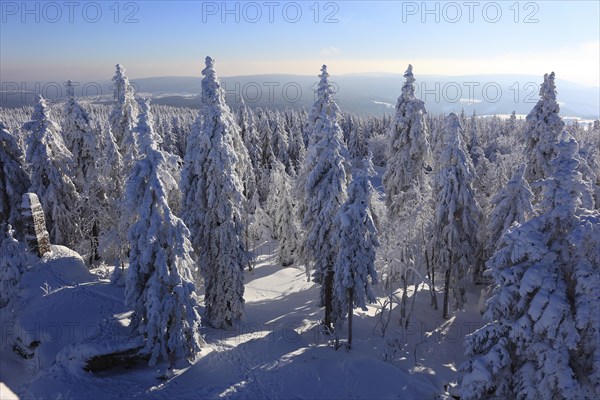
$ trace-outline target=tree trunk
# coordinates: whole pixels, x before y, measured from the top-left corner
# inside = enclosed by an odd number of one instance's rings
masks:
[[[432,299],[434,310],[437,310],[438,308],[437,294],[435,286],[435,270],[432,266],[431,284],[431,288],[430,288],[432,296]]]
[[[430,287],[431,302],[431,306],[433,306],[434,310],[438,310],[437,295],[435,288],[435,269],[433,265],[433,261],[435,252],[432,248],[431,260],[426,249],[425,256],[427,271],[431,282]]]
[[[323,324],[330,330],[332,329],[331,318],[333,307],[333,271],[330,269],[328,269],[323,283],[324,287],[324,292],[325,314]]]
[[[352,346],[353,332],[353,323],[352,325],[353,319],[353,290],[351,287],[348,291],[348,298],[349,296],[348,303],[348,349],[350,350]]]
[[[448,320],[449,316],[449,299],[450,283],[451,269],[447,268],[445,275],[444,295],[443,308],[443,318]]]
[[[473,273],[473,281],[476,285],[484,283],[483,271],[484,273],[484,266],[481,261],[487,258],[484,253],[483,245],[478,245],[476,253],[475,266]]]
[[[402,277],[403,287],[403,291],[401,303],[401,319],[403,320],[406,316],[406,312],[407,292],[408,285],[407,282],[408,276],[408,272],[407,268],[405,268],[404,273]]]
[[[99,237],[98,227],[96,222],[94,222],[92,226],[90,241],[91,250],[90,259],[90,267],[91,267],[94,261],[98,261],[100,259],[98,251],[98,240],[99,242],[98,235]]]
[[[246,251],[250,252],[249,239],[249,221],[248,212],[246,211],[245,217],[244,238]],[[253,269],[253,261],[254,253],[253,255],[252,253],[250,261],[249,259],[248,270],[251,272]],[[253,247],[252,251],[254,252],[255,249]]]

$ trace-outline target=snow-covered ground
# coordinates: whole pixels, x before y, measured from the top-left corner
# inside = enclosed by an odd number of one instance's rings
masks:
[[[253,272],[246,272],[246,314],[243,321],[230,331],[203,328],[205,344],[196,362],[185,369],[176,370],[168,380],[164,380],[165,365],[114,370],[94,374],[82,371],[83,359],[105,347],[127,346],[126,324],[128,314],[123,305],[123,289],[86,272],[78,257],[63,253],[30,268],[23,278],[32,290],[21,315],[10,332],[3,326],[3,345],[0,365],[1,399],[10,398],[10,390],[22,398],[185,398],[299,398],[392,398],[415,399],[434,398],[444,392],[444,385],[454,380],[457,367],[463,360],[463,337],[480,324],[477,293],[471,293],[467,310],[444,322],[440,310],[435,311],[429,305],[429,293],[423,289],[419,292],[412,320],[402,330],[394,320],[390,326],[397,334],[382,338],[377,305],[370,306],[368,312],[356,312],[353,350],[335,349],[331,338],[322,334],[318,324],[323,312],[315,305],[319,288],[307,280],[304,270],[296,267],[282,268],[276,264],[275,244],[267,243],[261,247],[257,265]],[[24,342],[40,341],[33,358],[26,360],[11,351],[8,339],[14,329]],[[384,362],[384,354],[392,354],[386,343],[401,343],[390,362]]]

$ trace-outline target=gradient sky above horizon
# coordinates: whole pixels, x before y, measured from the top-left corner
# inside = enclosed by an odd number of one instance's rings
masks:
[[[546,72],[555,71],[558,78],[590,86],[600,86],[600,1],[496,1],[454,2],[360,1],[315,2],[257,1],[249,7],[248,2],[158,1],[118,2],[119,14],[115,23],[115,1],[97,2],[102,14],[95,23],[87,22],[96,19],[94,2],[53,2],[26,2],[26,7],[34,13],[25,13],[22,1],[4,1],[0,2],[0,82],[61,81],[71,79],[81,81],[108,80],[114,74],[114,63],[124,64],[131,78],[162,76],[200,76],[206,54],[216,59],[217,72],[222,76],[278,73],[287,74],[317,75],[321,64],[326,63],[331,74],[382,72],[403,73],[408,63],[413,63],[415,74],[465,75],[470,74],[522,74],[542,76]],[[295,18],[298,7],[303,12],[297,23],[289,22]],[[133,23],[124,23],[127,15],[135,11]],[[258,8],[263,15],[252,24]],[[224,7],[238,12],[231,14],[223,14]],[[270,8],[274,11],[273,22],[268,21]],[[73,7],[73,22],[70,22],[69,7]],[[315,22],[315,8],[319,9],[318,22]],[[324,21],[329,14],[331,22]]]

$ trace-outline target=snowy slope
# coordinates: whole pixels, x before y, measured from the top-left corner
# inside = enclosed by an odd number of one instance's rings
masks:
[[[81,369],[83,359],[102,350],[124,348],[128,345],[125,327],[127,314],[122,301],[123,289],[109,284],[78,268],[76,258],[64,257],[37,266],[26,275],[30,288],[42,286],[47,280],[52,289],[49,294],[34,295],[19,320],[21,325],[39,324],[47,327],[53,324],[63,328],[60,338],[37,334],[23,337],[42,340],[33,366],[4,347],[2,355],[1,379],[14,392],[25,398],[214,398],[252,399],[263,398],[291,398],[300,399],[331,398],[416,399],[433,398],[443,392],[443,385],[455,379],[456,366],[462,361],[462,339],[480,318],[478,312],[465,312],[448,321],[442,321],[440,313],[429,308],[427,292],[418,293],[415,318],[400,334],[406,342],[393,362],[383,362],[384,342],[377,330],[377,307],[373,306],[366,312],[356,312],[354,349],[349,352],[343,347],[335,351],[331,338],[323,335],[317,326],[323,311],[315,306],[319,288],[307,281],[304,270],[296,267],[282,268],[276,264],[275,244],[264,245],[256,270],[246,273],[246,314],[242,323],[230,331],[202,328],[206,343],[197,361],[189,367],[178,370],[166,381],[158,379],[164,375],[165,364],[152,368],[142,365],[130,370],[113,370],[95,374],[87,373]],[[474,309],[478,300],[474,295],[470,304]]]

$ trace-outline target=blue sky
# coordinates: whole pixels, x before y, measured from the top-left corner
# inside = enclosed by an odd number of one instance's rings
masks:
[[[156,76],[199,76],[206,54],[217,60],[217,72],[223,76],[268,73],[317,74],[321,64],[327,63],[332,74],[376,72],[403,72],[409,62],[413,64],[416,74],[525,74],[540,75],[553,69],[559,78],[591,86],[600,86],[600,9],[598,1],[459,1],[455,2],[365,1],[258,1],[254,2],[190,1],[168,1],[27,2],[2,0],[1,5],[0,65],[1,81],[88,80],[111,79],[116,62],[123,64],[133,78]]]

